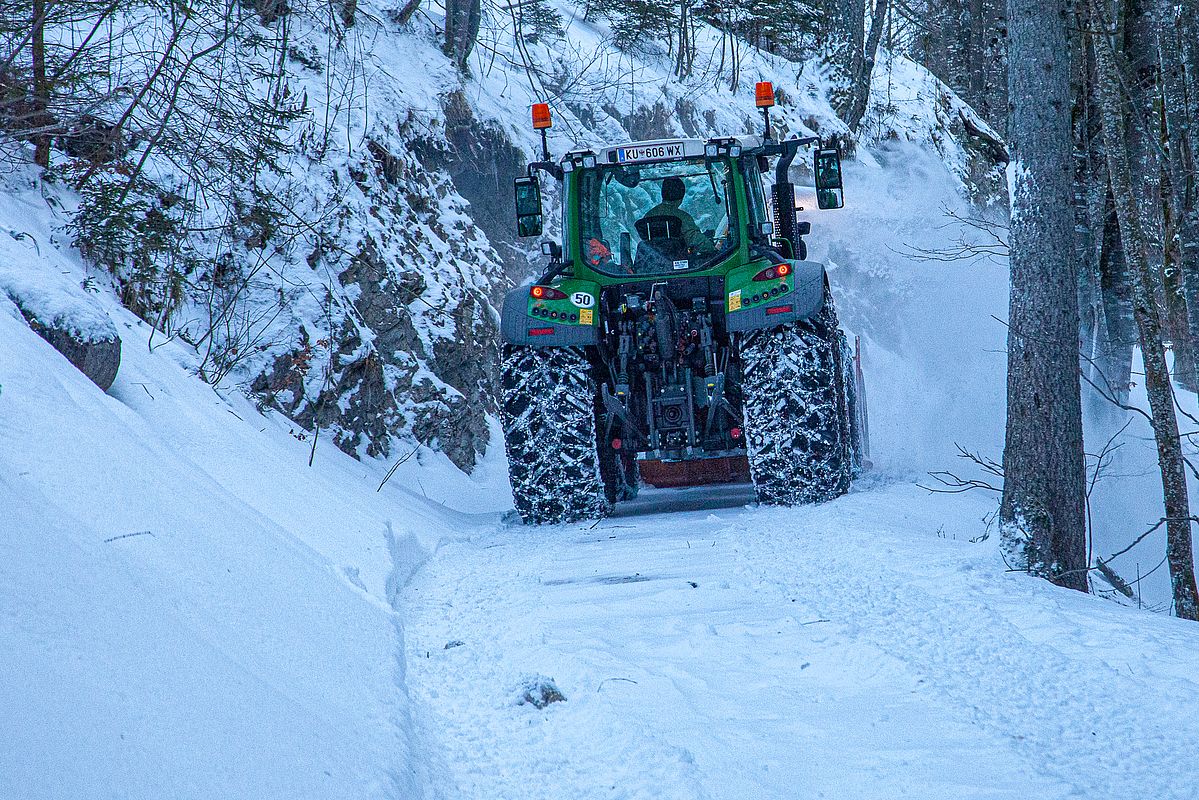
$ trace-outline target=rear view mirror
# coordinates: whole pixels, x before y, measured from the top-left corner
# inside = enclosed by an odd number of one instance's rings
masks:
[[[816,150],[815,154],[814,171],[818,208],[823,209],[834,209],[843,207],[843,191],[839,151],[834,148]]]
[[[517,177],[514,182],[517,223],[517,233],[519,237],[528,237],[541,235],[543,227],[542,204],[539,183],[535,177]]]

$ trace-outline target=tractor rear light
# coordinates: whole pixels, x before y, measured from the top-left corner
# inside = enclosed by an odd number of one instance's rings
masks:
[[[530,296],[535,299],[540,300],[557,300],[566,299],[567,295],[563,292],[552,287],[546,286],[533,286],[530,290]]]
[[[785,277],[791,273],[791,266],[785,263],[781,263],[767,268],[761,271],[754,276],[753,281],[762,281]]]
[[[755,83],[755,100],[757,108],[768,108],[775,106],[775,99],[773,86],[771,82],[765,81]]]
[[[766,308],[766,315],[772,315],[786,313],[790,313],[793,309],[792,305],[786,305],[770,307]]]
[[[534,130],[540,130],[552,128],[552,118],[548,104],[544,103],[537,103],[532,105],[532,122]]]
[[[527,334],[530,336],[540,336],[553,334],[555,330],[553,327],[544,327],[542,328],[533,328],[527,329]]]
[[[614,438],[611,443],[612,448],[615,450],[619,450],[622,448],[623,444],[622,440],[619,438]]]
[[[742,434],[742,430],[738,427],[732,427],[729,432],[733,439],[739,439]]]

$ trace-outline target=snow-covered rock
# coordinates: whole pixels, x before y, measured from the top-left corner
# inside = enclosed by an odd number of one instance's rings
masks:
[[[90,282],[73,280],[65,275],[63,265],[58,262],[58,253],[47,236],[40,243],[36,234],[24,230],[10,229],[7,236],[0,235],[0,297],[11,302],[31,328],[63,355],[67,360],[103,390],[107,390],[115,380],[121,359],[121,341],[115,326],[94,295],[85,288]],[[9,198],[8,202],[17,206],[29,203],[32,197],[28,194],[23,198]]]

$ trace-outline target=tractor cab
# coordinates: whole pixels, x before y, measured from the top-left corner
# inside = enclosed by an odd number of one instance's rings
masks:
[[[571,175],[576,202],[566,210],[568,219],[573,216],[578,234],[577,251],[588,268],[606,275],[649,277],[690,273],[712,268],[737,252],[741,237],[735,163],[727,157],[706,158],[702,141],[696,139],[642,143],[605,149],[594,167],[578,169]]]

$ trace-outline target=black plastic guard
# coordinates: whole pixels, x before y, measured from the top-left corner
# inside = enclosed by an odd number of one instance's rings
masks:
[[[505,343],[537,347],[558,346],[583,346],[598,344],[598,325],[566,324],[528,315],[529,291],[527,287],[517,287],[505,296],[501,317],[501,336]]]
[[[746,331],[769,328],[813,317],[819,313],[824,303],[825,268],[822,263],[811,261],[794,261],[795,289],[780,297],[751,308],[744,308],[727,313],[727,327],[730,332]]]

